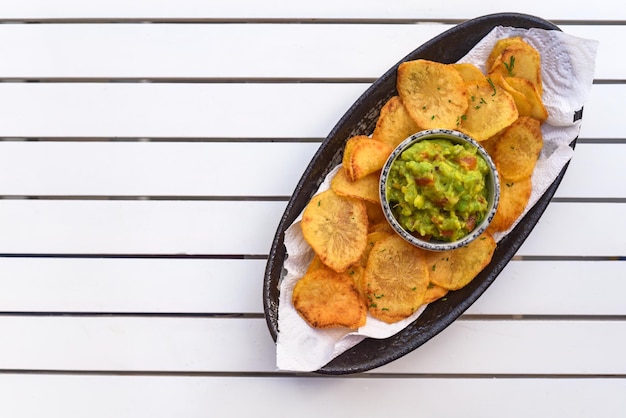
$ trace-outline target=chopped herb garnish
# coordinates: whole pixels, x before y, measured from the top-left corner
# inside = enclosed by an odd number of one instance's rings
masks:
[[[504,65],[507,70],[509,76],[513,76],[514,75],[513,71],[515,63],[515,57],[513,56],[511,56],[508,64],[505,62],[503,62]]]
[[[497,92],[496,89],[495,85],[491,79],[492,78],[487,78],[487,80],[489,83],[493,90],[492,96],[495,96]]]

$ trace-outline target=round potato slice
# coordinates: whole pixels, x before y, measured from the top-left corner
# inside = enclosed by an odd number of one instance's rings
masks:
[[[446,295],[449,291],[449,290],[437,285],[430,283],[428,286],[424,299],[424,303],[428,304],[440,299]]]
[[[349,181],[356,181],[370,174],[381,170],[387,159],[393,150],[391,146],[381,141],[375,140],[362,135],[352,137],[347,141],[342,159],[342,164]]]
[[[466,83],[477,80],[483,80],[485,77],[481,70],[473,64],[469,63],[454,63],[456,64],[449,64],[458,71]]]
[[[530,81],[524,78],[518,77],[507,77],[505,79],[506,83],[525,97],[529,107],[528,113],[524,113],[520,112],[521,115],[533,117],[543,123],[548,117],[548,112],[544,105],[540,95],[535,85]]]
[[[344,169],[341,167],[331,181],[331,187],[337,195],[356,198],[370,202],[380,204],[379,186],[380,172],[375,172],[355,181],[350,181]]]
[[[495,145],[495,150],[492,156],[497,168],[499,172],[505,180],[514,181],[519,181],[531,176],[534,170],[535,166],[543,145],[543,139],[539,121],[533,118],[527,117],[519,117],[511,126],[506,129],[498,139]]]
[[[526,43],[519,35],[511,37],[500,39],[496,42],[486,61],[486,68],[488,69],[492,68],[495,62],[506,48],[513,45],[513,46],[517,45],[526,44]]]
[[[499,232],[508,230],[512,226],[522,213],[528,203],[532,190],[532,182],[530,177],[518,181],[514,181],[503,179],[500,175],[500,196],[498,206],[495,215],[488,228],[488,232]]]
[[[397,235],[391,235],[376,242],[369,254],[363,278],[366,290],[369,313],[374,317],[387,323],[393,323],[408,317],[422,305],[429,281],[429,277],[423,252],[405,241]]]
[[[372,139],[381,141],[389,145],[394,148],[402,142],[406,138],[420,130],[419,126],[415,122],[410,116],[402,102],[399,96],[392,96],[385,104],[382,108],[374,130],[372,135]]]
[[[449,290],[456,290],[465,286],[473,280],[490,262],[496,247],[496,243],[492,236],[488,233],[483,233],[482,235],[467,245],[463,247],[453,250],[441,252],[426,252],[426,259],[430,276],[430,281],[434,284]]]
[[[313,197],[304,210],[301,222],[301,227],[304,238],[325,265],[338,272],[343,272],[352,264],[357,263],[366,247],[368,228],[367,212],[364,202],[353,198],[338,196],[331,188]]]
[[[540,96],[543,93],[541,71],[541,60],[539,52],[530,45],[523,41],[506,46],[494,61],[488,71],[489,75],[496,73],[502,74],[505,77],[519,77],[527,79],[534,84]]]
[[[406,62],[400,64],[397,71],[397,90],[402,101],[412,119],[423,129],[455,129],[458,122],[467,109],[468,105],[467,98],[467,93],[463,78],[453,66],[427,60],[420,59]]]
[[[292,298],[293,306],[303,319],[311,326],[317,328],[345,327],[350,328],[357,328],[366,324],[367,308],[364,300],[359,293],[352,277],[345,273],[338,273],[326,268],[318,268],[302,277],[294,286]]]
[[[467,88],[469,100],[469,106],[465,115],[461,120],[458,130],[470,136],[478,141],[482,141],[486,140],[512,124],[518,117],[518,111],[514,99],[510,94],[500,87],[495,85],[491,79],[484,78],[481,80],[476,80],[467,84]]]

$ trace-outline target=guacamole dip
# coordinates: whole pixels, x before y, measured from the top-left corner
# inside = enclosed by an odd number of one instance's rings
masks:
[[[395,217],[402,226],[416,235],[442,241],[454,241],[468,234],[483,220],[488,210],[486,179],[489,171],[488,165],[476,149],[467,144],[457,144],[442,138],[437,138],[416,142],[399,155],[391,165],[387,182],[387,197]]]

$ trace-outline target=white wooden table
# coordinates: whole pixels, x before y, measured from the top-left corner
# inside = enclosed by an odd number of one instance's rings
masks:
[[[417,46],[461,21],[516,6],[492,2],[345,1],[310,2],[235,0],[219,3],[197,0],[149,1],[4,0],[0,4],[0,189],[0,417],[270,417],[389,416],[410,414],[431,417],[617,417],[626,409],[626,184],[623,163],[626,159],[626,63],[623,52],[626,35],[626,7],[615,1],[521,2],[515,10],[549,19],[570,35],[600,40],[595,77],[575,155],[559,190],[535,230],[494,284],[459,320],[423,346],[399,360],[366,373],[337,377],[275,371],[275,348],[263,316],[262,283],[266,259],[276,227],[294,187],[317,148],[345,110],[380,75]]]

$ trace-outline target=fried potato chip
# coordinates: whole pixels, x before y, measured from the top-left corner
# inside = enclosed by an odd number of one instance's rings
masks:
[[[309,273],[321,268],[328,268],[321,260],[317,254],[315,254],[308,267],[306,272]]]
[[[395,232],[389,223],[386,219],[386,218],[381,221],[377,223],[373,224],[370,225],[368,230],[370,233],[373,232],[380,232],[395,233]]]
[[[385,104],[382,108],[374,130],[372,134],[372,139],[381,141],[389,145],[394,148],[398,145],[405,139],[411,135],[421,130],[414,120],[410,116],[402,102],[399,96],[392,96]]]
[[[518,181],[531,176],[543,145],[543,139],[540,127],[540,122],[534,118],[526,117],[521,117],[502,133],[495,146],[495,150],[492,156],[498,170],[504,179],[511,181]]]
[[[362,260],[361,264],[365,267],[367,263],[367,259],[371,250],[377,242],[390,236],[393,235],[393,232],[383,230],[379,230],[368,233],[367,238],[367,245],[365,250],[361,259]]]
[[[499,134],[494,135],[486,140],[480,142],[480,144],[485,150],[489,155],[489,156],[493,158],[493,155],[495,151],[495,146],[499,137],[501,136],[501,132],[497,133]]]
[[[365,201],[367,213],[368,220],[370,225],[374,225],[381,222],[386,221],[386,219],[383,212],[382,207],[380,203],[374,203],[367,201]]]
[[[425,294],[423,303],[428,304],[440,299],[446,295],[450,291],[447,289],[432,283],[429,283]]]
[[[340,168],[331,181],[331,187],[337,195],[356,198],[374,203],[380,203],[379,188],[380,172],[375,172],[353,182],[348,179],[344,168]]]
[[[473,64],[469,63],[455,63],[450,65],[458,71],[466,83],[478,80],[484,80],[485,76],[480,69]]]
[[[364,300],[359,293],[353,280],[347,273],[338,273],[328,269],[320,268],[302,277],[295,285],[293,290],[292,301],[294,308],[309,325],[316,328],[345,327],[354,329],[364,325],[367,317],[367,308]]]
[[[486,61],[486,68],[489,69],[494,66],[495,62],[506,48],[510,46],[521,45],[527,43],[519,36],[513,36],[507,38],[499,39],[494,45]]]
[[[530,116],[532,112],[532,106],[528,98],[521,92],[517,90],[505,81],[509,78],[506,78],[500,74],[496,73],[497,74],[492,74],[490,78],[494,81],[495,84],[502,88],[508,93],[509,93],[514,100],[517,109],[520,116]]]
[[[467,84],[467,89],[469,100],[469,106],[465,115],[460,121],[458,130],[470,136],[478,141],[484,141],[512,124],[518,117],[518,112],[513,97],[503,89],[497,86],[489,79],[484,78],[481,80],[476,80]]]
[[[534,84],[540,96],[543,91],[541,73],[541,60],[539,52],[530,45],[522,40],[506,46],[488,67],[488,75],[492,75],[498,73],[506,77],[520,77],[528,80]]]
[[[526,113],[520,111],[520,115],[533,117],[543,123],[548,117],[548,112],[535,85],[527,79],[519,77],[508,77],[504,79],[507,84],[525,97],[527,101],[529,109]]]
[[[449,290],[456,290],[465,286],[473,280],[490,262],[496,247],[496,243],[492,236],[488,233],[484,233],[467,245],[458,249],[440,252],[426,252],[426,260],[430,277],[430,281],[434,284]]]
[[[374,317],[388,323],[396,322],[409,316],[419,308],[423,301],[429,281],[429,277],[423,252],[405,241],[399,235],[392,235],[377,242],[370,252],[364,275],[369,313]]]
[[[349,139],[346,144],[342,161],[343,167],[347,176],[350,181],[355,181],[377,171],[381,170],[386,161],[393,149],[391,146],[381,141],[375,140],[365,136],[359,135]]]
[[[500,197],[498,206],[495,215],[490,224],[487,231],[491,233],[505,231],[509,229],[520,216],[528,203],[532,189],[531,176],[518,181],[514,181],[503,179],[500,175]]]
[[[406,62],[400,64],[397,71],[397,90],[411,118],[423,129],[455,129],[460,117],[466,112],[468,105],[466,88],[462,77],[453,66],[427,60],[420,59]]]
[[[357,199],[337,195],[331,188],[313,197],[304,210],[301,222],[301,227],[304,238],[318,256],[323,263],[338,272],[343,272],[351,265],[358,262],[367,244],[368,223],[365,204]]]

